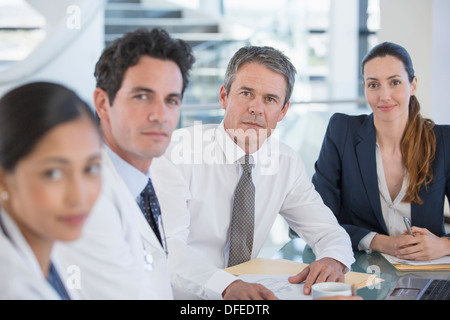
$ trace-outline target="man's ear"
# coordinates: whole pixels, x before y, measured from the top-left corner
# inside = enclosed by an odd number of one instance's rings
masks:
[[[277,122],[280,122],[284,117],[285,116],[290,105],[290,101],[288,101],[283,107],[283,108],[280,113],[278,117]]]
[[[97,115],[102,120],[107,120],[109,114],[110,104],[108,95],[105,90],[104,90],[100,88],[96,88],[94,91],[93,95],[93,99]]]
[[[227,95],[228,95],[224,85],[222,85],[220,89],[219,96],[219,101],[222,108],[223,109],[225,110],[227,106]]]

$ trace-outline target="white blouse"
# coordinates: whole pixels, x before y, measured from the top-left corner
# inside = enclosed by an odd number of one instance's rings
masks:
[[[401,190],[394,200],[391,199],[387,184],[382,161],[381,151],[377,142],[376,147],[376,159],[378,183],[380,194],[380,198],[382,214],[386,225],[389,236],[396,236],[404,233],[405,227],[403,217],[411,218],[411,204],[402,201],[406,193],[408,176],[407,174],[404,176]],[[364,237],[360,242],[357,249],[363,250],[369,253],[371,253],[370,244],[377,232],[371,232]]]

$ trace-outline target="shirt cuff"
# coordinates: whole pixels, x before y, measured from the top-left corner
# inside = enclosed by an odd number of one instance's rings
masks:
[[[371,232],[361,239],[358,245],[358,249],[361,251],[365,251],[368,254],[372,253],[372,249],[370,248],[370,244],[377,233],[375,232]]]
[[[226,271],[220,269],[211,276],[205,285],[206,292],[208,299],[213,300],[223,300],[222,294],[225,289],[234,281],[238,280],[238,277],[235,276]]]

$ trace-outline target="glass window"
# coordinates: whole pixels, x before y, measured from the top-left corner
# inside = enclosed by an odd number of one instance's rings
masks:
[[[313,175],[313,166],[318,155],[329,118],[334,112],[346,112],[352,114],[367,113],[368,109],[362,97],[363,92],[354,89],[354,96],[349,96],[344,100],[333,99],[332,91],[336,84],[333,79],[340,79],[339,75],[331,77],[333,70],[330,62],[336,51],[332,46],[340,46],[340,52],[345,54],[345,43],[337,43],[330,38],[342,29],[331,22],[332,10],[343,9],[329,0],[280,0],[275,2],[268,0],[223,0],[221,4],[223,20],[220,30],[224,35],[225,41],[213,41],[194,47],[197,61],[192,72],[190,85],[186,92],[179,127],[194,125],[195,120],[204,123],[216,123],[221,122],[224,112],[218,103],[218,94],[229,59],[242,45],[268,45],[282,50],[292,61],[297,68],[298,74],[291,101],[291,106],[285,118],[278,125],[280,139],[291,146],[301,154],[309,174]],[[355,53],[355,59],[344,62],[353,64],[339,69],[359,71],[359,54],[365,54],[367,49],[376,38],[376,31],[379,26],[379,0],[357,0],[348,2],[359,6],[350,12],[355,12],[355,16],[344,18],[354,20],[354,41],[360,51]],[[358,76],[354,75],[354,83],[344,84],[356,88],[361,87]],[[358,25],[363,25],[367,31],[361,32]],[[197,5],[201,8],[201,1],[197,1]],[[342,32],[348,32],[346,25]],[[194,0],[189,5],[195,6]],[[329,32],[334,27],[334,33]]]
[[[364,0],[346,1],[358,6],[347,12],[354,12],[355,16],[344,17],[354,21],[341,27],[331,17],[341,14],[331,10],[343,10],[330,0],[280,0],[276,1],[254,0],[222,0],[223,25],[221,29],[226,35],[227,41],[210,43],[195,49],[197,61],[193,71],[191,84],[187,91],[180,123],[181,127],[193,125],[197,121],[204,123],[217,123],[222,120],[224,112],[218,104],[218,95],[228,61],[238,48],[244,45],[269,45],[281,50],[292,60],[298,72],[290,107],[285,118],[278,124],[276,135],[281,141],[289,145],[301,155],[308,175],[312,177],[329,118],[336,112],[352,114],[368,113],[369,109],[362,96],[359,74],[360,59],[376,41],[376,32],[379,27],[379,0]],[[278,217],[260,254],[263,257],[272,257],[289,236],[288,227],[285,221]],[[353,87],[354,96],[345,96],[345,100],[335,98],[334,90],[345,85]],[[353,41],[355,50],[353,57],[342,62],[337,54],[346,55],[346,40]],[[353,77],[340,77],[341,70],[351,70],[356,73]],[[333,62],[346,65],[339,65],[339,71],[333,70]],[[347,34],[338,34],[342,31],[350,33],[355,39],[349,39]],[[348,30],[348,25],[353,26],[354,30]],[[354,79],[349,84],[348,79]],[[334,81],[342,82],[337,85]]]
[[[0,0],[0,70],[4,69],[12,63],[26,59],[45,38],[46,34],[45,29],[46,22],[44,17],[24,0]]]

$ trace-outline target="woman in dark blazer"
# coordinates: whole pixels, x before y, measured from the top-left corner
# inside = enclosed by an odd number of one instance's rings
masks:
[[[450,125],[435,125],[432,120],[423,118],[420,114],[420,105],[415,95],[417,82],[409,55],[405,49],[393,43],[382,43],[371,50],[362,61],[362,68],[366,98],[373,112],[369,115],[350,116],[342,114],[334,114],[330,119],[319,157],[315,165],[314,184],[327,206],[331,208],[340,223],[350,235],[354,250],[377,251],[387,253],[401,258],[415,260],[430,260],[450,254],[450,234],[445,234],[443,217],[445,196],[450,200]],[[405,233],[404,216],[411,219],[413,236]]]

